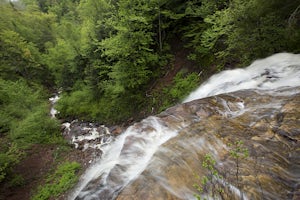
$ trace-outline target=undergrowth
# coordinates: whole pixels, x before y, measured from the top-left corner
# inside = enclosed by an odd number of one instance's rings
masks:
[[[49,175],[47,179],[45,185],[39,187],[36,193],[32,198],[32,200],[46,200],[50,198],[54,198],[57,197],[64,192],[71,188],[78,180],[77,171],[81,168],[79,163],[75,162],[66,162],[58,166],[54,173]]]

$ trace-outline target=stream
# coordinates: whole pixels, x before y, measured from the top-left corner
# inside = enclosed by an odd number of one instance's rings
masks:
[[[151,116],[131,126],[121,134],[112,138],[107,128],[91,124],[88,130],[83,128],[90,137],[97,136],[100,142],[100,146],[95,144],[95,148],[101,149],[101,158],[95,160],[82,176],[79,182],[69,195],[69,200],[91,200],[134,199],[138,200],[196,199],[195,194],[207,199],[300,199],[300,147],[299,143],[300,135],[300,55],[285,53],[281,53],[253,62],[249,67],[242,69],[227,70],[213,76],[187,97],[182,104],[170,108],[155,116]],[[224,178],[217,178],[215,184],[225,188],[223,193],[215,193],[208,189],[201,192],[195,189],[194,184],[202,185],[196,176],[203,177],[210,173],[201,165],[207,153],[216,161],[215,168]],[[239,175],[236,179],[236,160],[230,156],[231,146],[235,141],[242,141],[245,148],[249,151],[249,156],[240,160],[238,165]],[[83,136],[78,135],[72,139],[76,142],[83,140]],[[66,124],[66,131],[70,125]]]

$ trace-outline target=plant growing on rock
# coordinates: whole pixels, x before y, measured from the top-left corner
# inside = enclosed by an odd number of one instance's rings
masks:
[[[38,190],[34,196],[33,195],[32,200],[44,200],[57,197],[61,194],[69,189],[78,181],[78,177],[76,173],[80,170],[81,167],[79,163],[75,162],[65,162],[57,167],[56,171],[47,178],[46,183],[44,186],[39,186]]]
[[[241,179],[240,174],[240,170],[242,161],[248,157],[249,156],[249,152],[247,148],[243,147],[244,143],[242,142],[244,141],[238,140],[233,143],[229,143],[228,146],[232,149],[228,152],[230,153],[230,157],[233,158],[233,159],[235,163],[235,175],[236,185],[239,190],[243,189],[242,188],[240,180]]]
[[[206,154],[202,163],[202,166],[206,169],[208,170],[208,175],[205,176],[201,179],[198,175],[197,177],[201,182],[201,184],[194,184],[194,186],[198,191],[201,194],[206,193],[212,197],[214,199],[218,196],[222,196],[222,194],[224,191],[224,189],[220,182],[223,178],[218,172],[215,166],[216,165],[216,161],[212,156],[211,154]],[[197,194],[195,194],[195,196],[198,200],[202,200],[201,195]]]
[[[230,186],[229,186],[227,178],[224,178],[218,171],[216,167],[216,161],[211,154],[206,154],[202,163],[202,167],[209,171],[207,176],[201,177],[197,175],[196,178],[201,181],[199,185],[197,182],[194,186],[200,194],[195,194],[195,197],[199,200],[203,199],[205,200],[208,198],[203,198],[203,194],[207,194],[209,196],[213,199],[235,199],[237,196],[233,192]],[[230,147],[229,153],[230,157],[234,160],[235,169],[234,170],[234,178],[236,182],[236,186],[240,193],[240,198],[243,199],[244,197],[242,189],[243,189],[241,182],[241,165],[244,160],[249,156],[249,150],[242,145],[244,145],[243,141],[238,140],[227,145]],[[222,175],[231,174],[227,170],[222,171]]]

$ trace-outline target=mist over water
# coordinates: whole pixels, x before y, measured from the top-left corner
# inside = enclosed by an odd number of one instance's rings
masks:
[[[202,137],[195,139],[194,136],[186,137],[195,129],[197,134],[202,127],[191,127],[192,131],[185,132],[186,128],[192,124],[201,121],[206,115],[205,111],[201,110],[210,108],[208,106],[197,112],[197,120],[194,116],[188,117],[184,115],[175,115],[169,114],[169,110],[155,117],[150,117],[130,127],[112,142],[103,148],[103,156],[98,161],[85,172],[69,199],[86,200],[99,199],[108,200],[117,198],[120,192],[124,190],[130,200],[131,188],[127,189],[127,185],[138,185],[142,192],[146,192],[154,185],[158,185],[179,199],[195,199],[193,188],[189,185],[178,185],[171,183],[172,177],[170,177],[173,168],[168,169],[171,165],[183,167],[186,173],[181,170],[183,180],[187,173],[194,173],[188,161],[193,162],[196,166],[201,167],[201,161],[197,160],[199,156],[195,151],[211,151],[215,157],[217,161],[220,157],[219,152],[226,151],[226,145],[218,138],[211,139]],[[252,89],[271,92],[274,96],[280,89],[291,87],[300,86],[300,55],[285,53],[280,53],[267,58],[256,61],[248,67],[243,69],[227,70],[213,76],[185,99],[184,102],[188,102],[206,97],[224,93],[248,89]],[[220,99],[219,104],[223,110],[215,109],[220,114],[225,117],[232,116],[240,116],[247,110],[243,102],[234,100]],[[272,110],[274,105],[278,110],[283,105],[279,101],[271,105],[263,105],[258,109],[265,110]],[[239,190],[233,185],[231,185],[232,191],[236,191],[236,195],[241,195]],[[279,95],[284,95],[284,91],[289,95],[293,93],[289,90],[281,90]],[[177,112],[182,112],[182,107],[177,108],[173,108]],[[180,133],[183,138],[178,141],[176,139]],[[190,153],[184,157],[186,150]],[[170,146],[166,147],[164,143],[168,143]],[[147,185],[145,190],[141,185]],[[187,136],[182,136],[183,131]],[[135,193],[139,193],[134,189]],[[148,199],[152,195],[148,195]]]

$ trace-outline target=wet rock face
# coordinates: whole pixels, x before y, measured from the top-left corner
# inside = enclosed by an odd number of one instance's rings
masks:
[[[116,136],[113,142],[104,146],[102,158],[86,171],[77,187],[72,192],[72,199],[82,200],[93,199],[109,200],[114,199],[164,199],[197,199],[193,196],[197,193],[206,199],[299,199],[300,181],[299,133],[300,129],[300,101],[300,54],[281,53],[254,62],[247,68],[231,70],[226,70],[214,75],[193,92],[184,100],[185,104],[175,106],[156,116],[151,116],[131,126],[121,134],[119,130],[113,129]],[[195,178],[195,173],[201,178],[214,174],[202,165],[208,154],[217,163],[213,166],[223,178],[215,176],[210,180],[213,184],[203,187],[203,193],[198,192],[193,186],[197,182],[201,187],[201,180]],[[93,127],[87,130],[88,137],[96,135]],[[82,141],[75,133],[79,131],[74,128],[74,137],[76,141]],[[212,191],[217,188],[222,188],[222,190]]]
[[[178,135],[164,143],[153,156],[146,169],[133,181],[129,183],[119,194],[115,199],[150,199],[194,199],[197,192],[193,186],[196,183],[202,184],[195,177],[195,173],[201,177],[208,174],[207,170],[202,167],[202,163],[206,154],[210,154],[217,161],[216,168],[224,178],[223,182],[231,189],[230,195],[224,195],[223,199],[240,199],[239,195],[244,194],[244,199],[300,199],[300,193],[300,105],[300,87],[290,90],[279,90],[275,92],[248,90],[225,94],[194,101],[171,108],[159,115],[166,125],[172,128],[176,127],[180,124],[185,123],[186,127],[181,129]],[[238,177],[236,176],[237,166],[237,160],[230,156],[230,151],[233,147],[228,144],[241,140],[244,146],[249,152],[249,156],[238,161]]]

